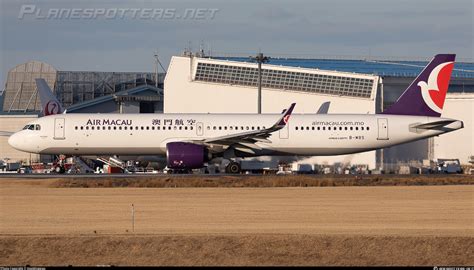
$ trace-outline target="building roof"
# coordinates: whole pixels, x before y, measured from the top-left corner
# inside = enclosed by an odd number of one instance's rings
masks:
[[[349,72],[365,74],[372,74],[380,76],[407,77],[416,77],[422,70],[426,66],[428,62],[424,61],[414,61],[372,60],[351,60],[329,59],[313,59],[291,58],[271,58],[267,64],[276,65],[322,69],[327,70]],[[452,76],[459,78],[474,78],[474,63],[466,62],[456,62],[455,65]],[[241,57],[211,57],[217,59],[233,61],[252,62],[251,58]]]
[[[149,85],[142,85],[137,87],[126,90],[120,91],[113,94],[108,95],[85,101],[71,106],[67,108],[67,112],[73,112],[73,111],[85,108],[112,100],[114,100],[116,96],[123,96],[134,95],[141,92],[149,90],[157,91],[161,96],[163,92],[163,89],[157,88],[155,86]]]

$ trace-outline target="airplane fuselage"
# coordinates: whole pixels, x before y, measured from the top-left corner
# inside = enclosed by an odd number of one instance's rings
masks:
[[[35,130],[25,129],[11,136],[9,143],[21,151],[43,154],[87,155],[166,155],[166,146],[168,142],[182,141],[194,141],[267,128],[273,125],[281,115],[276,114],[99,114],[60,114],[40,118],[30,123],[36,125]],[[293,114],[288,124],[282,129],[272,133],[268,139],[271,142],[257,142],[251,151],[253,156],[264,155],[301,155],[305,156],[350,154],[382,148],[434,136],[462,128],[462,122],[454,120],[450,125],[437,129],[420,129],[413,127],[420,124],[449,119],[423,116],[336,114]],[[220,153],[226,149],[213,145],[209,152]],[[235,151],[244,157],[250,153]]]

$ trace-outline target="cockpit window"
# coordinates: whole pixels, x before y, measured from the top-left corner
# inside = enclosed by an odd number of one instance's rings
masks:
[[[24,126],[23,130],[41,130],[41,126],[37,124],[36,125],[34,124],[30,124],[32,125],[28,125]]]

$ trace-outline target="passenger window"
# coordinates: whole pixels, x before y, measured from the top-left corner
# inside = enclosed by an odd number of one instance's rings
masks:
[[[251,130],[254,130],[254,126],[253,127],[252,125]]]
[[[369,129],[369,127],[366,127],[367,132]]]
[[[75,126],[75,130],[78,130],[78,128],[79,127]]]
[[[40,124],[39,126],[37,123],[36,128],[36,130],[41,130]]]
[[[173,126],[175,127],[172,129],[177,130],[177,126]]]
[[[364,130],[364,127],[361,127],[361,130]]]
[[[188,130],[188,127],[186,126],[183,128],[186,130]],[[208,128],[209,130],[209,127]]]
[[[331,127],[328,127],[328,130],[331,130]]]
[[[249,126],[246,126],[246,130],[249,130]]]
[[[182,126],[179,126],[179,130],[182,130]]]
[[[207,126],[207,130],[210,130],[210,126]],[[186,129],[187,129],[187,128],[186,127]]]
[[[157,126],[157,130],[160,130],[160,126]]]
[[[339,127],[339,130],[342,130],[342,127]]]
[[[111,126],[108,126],[108,130],[111,130]]]
[[[170,127],[169,125],[168,130],[171,130],[171,126]]]
[[[86,130],[89,130],[89,128],[90,127],[86,126]]]
[[[81,126],[80,129],[83,130],[83,126]]]
[[[309,130],[309,127],[306,127],[306,130]]]
[[[118,128],[115,126],[112,128],[115,130]]]
[[[155,126],[151,126],[153,127],[150,129],[155,130]]]
[[[346,125],[345,130],[349,130],[348,129]]]
[[[315,130],[315,127],[313,125],[312,130]]]
[[[191,125],[190,130],[193,130],[193,127]]]
[[[216,126],[213,126],[213,130],[216,130]]]
[[[92,125],[91,130],[94,130],[94,126],[93,127]]]
[[[355,127],[355,130],[358,130],[358,127]]]
[[[102,129],[105,130],[107,128],[104,126],[102,126]]]
[[[223,127],[219,126],[219,130],[222,130],[222,128]]]
[[[325,127],[323,125],[322,129],[325,130]]]
[[[123,127],[119,126],[119,130],[122,130],[122,128]]]
[[[317,130],[320,130],[320,127],[318,125]]]
[[[298,130],[298,127],[296,125],[295,130]]]
[[[353,130],[353,127],[351,125],[350,130]]]
[[[224,130],[227,130],[227,126],[224,126]]]
[[[149,130],[149,126],[146,126],[146,130]]]

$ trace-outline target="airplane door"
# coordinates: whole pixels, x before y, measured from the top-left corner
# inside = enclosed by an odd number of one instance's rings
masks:
[[[65,119],[63,118],[56,118],[55,121],[54,138],[54,139],[59,140],[65,139]]]
[[[198,122],[197,125],[196,131],[198,136],[203,136],[204,131],[204,127],[202,122]]]
[[[280,139],[288,139],[289,137],[289,126],[290,124],[289,123],[285,125],[285,127],[279,130],[279,135]]]
[[[388,140],[388,119],[384,118],[378,118],[378,138],[376,139],[381,140]]]

